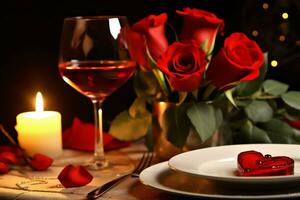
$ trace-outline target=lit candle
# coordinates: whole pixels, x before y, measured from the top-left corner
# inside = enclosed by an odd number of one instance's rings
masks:
[[[44,154],[53,158],[59,156],[62,152],[62,146],[61,123],[61,113],[54,111],[43,111],[43,100],[42,96],[39,91],[36,96],[36,111],[30,112],[26,112],[18,114],[16,120],[17,123],[15,127],[18,133],[18,140],[22,148],[31,156],[36,153]]]

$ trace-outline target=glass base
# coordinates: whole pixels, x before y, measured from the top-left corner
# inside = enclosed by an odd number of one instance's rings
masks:
[[[102,159],[100,160],[94,160],[89,163],[86,165],[87,169],[92,170],[102,170],[108,168],[110,165],[109,161],[106,159]]]
[[[104,162],[96,162],[91,153],[91,152],[78,151],[68,150],[64,150],[62,155],[57,159],[54,160],[53,166],[62,167],[67,166],[65,165],[71,164],[76,166],[80,165],[86,168],[95,178],[98,177],[107,180],[111,177],[112,178],[122,175],[127,174],[133,171],[135,167],[135,160],[128,156],[128,152],[115,151],[107,152],[104,157]]]

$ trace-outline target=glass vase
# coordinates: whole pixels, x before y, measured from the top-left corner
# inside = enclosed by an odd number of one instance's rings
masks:
[[[230,139],[231,137],[230,130],[226,124],[227,123],[222,123],[219,129],[216,130],[212,136],[212,137],[205,141],[202,141],[193,126],[190,127],[188,136],[184,145],[181,149],[172,144],[167,138],[168,132],[164,129],[162,124],[163,122],[164,113],[168,108],[172,106],[176,106],[176,103],[164,102],[155,102],[153,105],[153,109],[152,113],[153,115],[152,126],[152,130],[154,142],[154,151],[156,154],[157,159],[161,161],[165,161],[178,154],[181,153],[192,150],[209,147],[223,145],[230,144]]]

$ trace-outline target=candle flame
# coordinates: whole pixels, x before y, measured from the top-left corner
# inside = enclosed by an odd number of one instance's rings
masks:
[[[43,112],[43,106],[44,108],[43,103],[43,98],[41,92],[37,92],[36,99],[36,112]]]

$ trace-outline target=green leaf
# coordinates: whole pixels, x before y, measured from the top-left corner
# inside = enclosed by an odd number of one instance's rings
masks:
[[[136,98],[133,103],[129,109],[129,113],[132,118],[140,117],[141,116],[145,114],[147,114],[148,110],[147,112],[146,106],[146,102],[144,98]]]
[[[263,88],[266,93],[276,96],[280,95],[284,93],[288,90],[289,86],[289,85],[286,84],[278,81],[269,79],[270,80],[265,80],[263,84]]]
[[[280,120],[276,119],[273,119],[268,122],[261,125],[268,134],[273,143],[285,143],[290,144],[297,143],[294,138],[295,133],[292,127],[291,127],[286,123]]]
[[[125,141],[129,141],[136,140],[146,135],[147,133],[148,127],[151,125],[152,117],[151,113],[147,112],[142,115],[142,116],[134,118],[130,115],[128,111],[122,111],[112,122],[109,131],[111,135],[120,140]]]
[[[298,110],[300,110],[300,92],[296,91],[291,91],[286,93],[285,93],[281,95],[282,100],[288,105]]]
[[[209,105],[203,102],[199,102],[201,103],[192,103],[192,105],[188,108],[187,113],[188,116],[191,122],[195,128],[200,137],[202,141],[205,141],[210,138],[217,129],[218,127],[217,120],[221,121],[220,120],[220,114],[218,110],[216,114],[215,111],[213,105]],[[219,119],[216,119],[216,115],[217,117]]]
[[[149,99],[157,98],[159,99],[161,95],[160,88],[155,76],[154,76],[152,72],[146,71],[138,70],[137,69],[136,74],[134,77],[134,88],[135,92],[138,97],[151,98]]]
[[[242,135],[242,137],[245,143],[272,143],[272,142],[267,133],[263,130],[257,127],[251,123],[252,122],[248,120],[241,128],[240,130]]]
[[[254,94],[261,86],[265,78],[266,72],[267,74],[268,60],[268,53],[264,53],[264,55],[265,59],[263,64],[260,68],[260,75],[255,79],[251,81],[247,81],[242,83],[238,86],[237,86],[235,91],[238,96],[248,96]]]
[[[152,126],[150,126],[147,132],[145,139],[145,144],[148,150],[149,151],[153,151],[154,149],[153,133],[153,131]]]
[[[271,107],[266,101],[261,101],[255,100],[247,106],[245,107],[245,111],[248,117],[254,122],[266,122],[272,119],[273,115],[273,111]]]
[[[246,122],[247,120],[248,122],[248,118],[245,113],[244,110],[234,110],[230,112],[226,117],[230,127],[233,129],[237,129],[239,130]]]
[[[245,100],[237,100],[236,102],[237,106],[241,107],[245,107],[252,103],[254,101],[251,99],[247,99]]]
[[[188,95],[188,92],[178,92],[179,98],[178,105],[182,104]]]
[[[156,78],[157,81],[160,87],[162,93],[166,98],[168,95],[168,88],[166,84],[166,80],[164,75],[159,69],[157,66],[157,64],[153,57],[151,55],[147,45],[146,46],[146,51],[150,66],[151,66],[152,70],[152,72]]]
[[[287,105],[286,104],[285,109],[284,117],[290,120],[300,120],[300,110],[295,109]]]
[[[186,115],[186,110],[185,106],[181,105],[182,106],[172,106],[167,109],[164,113],[163,117],[162,130],[166,132],[167,134],[167,138],[171,143],[180,148],[185,144],[190,128],[190,122],[187,116]]]
[[[230,102],[231,102],[233,106],[237,108],[237,106],[233,97],[232,91],[234,90],[230,89],[225,91],[225,95]]]
[[[294,129],[296,128],[291,127],[294,131],[294,139],[299,142],[300,140],[300,130],[298,129]]]
[[[223,114],[221,110],[222,109],[216,108],[214,108],[215,119],[216,123],[216,129],[220,127],[222,125],[223,119]]]

